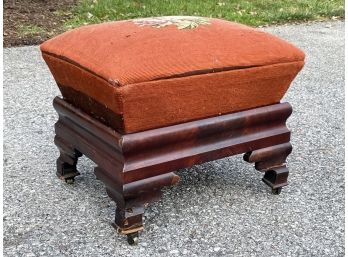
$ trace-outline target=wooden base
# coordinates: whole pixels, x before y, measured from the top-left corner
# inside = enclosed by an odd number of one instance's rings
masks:
[[[282,103],[185,123],[131,134],[121,134],[84,113],[57,96],[54,100],[54,106],[59,115],[59,119],[55,125],[55,143],[60,151],[60,156],[57,161],[57,176],[68,182],[72,182],[74,177],[80,174],[76,170],[77,158],[84,154],[96,163],[95,174],[106,186],[107,193],[117,204],[115,223],[119,232],[128,235],[128,242],[137,242],[137,232],[143,229],[143,216],[146,205],[161,198],[161,188],[176,184],[180,178],[173,172],[178,169],[229,156],[245,153],[244,160],[255,164],[256,169],[265,172],[263,181],[272,188],[275,193],[279,193],[281,188],[287,184],[288,171],[285,166],[286,158],[291,152],[290,133],[285,124],[292,111],[290,104]]]

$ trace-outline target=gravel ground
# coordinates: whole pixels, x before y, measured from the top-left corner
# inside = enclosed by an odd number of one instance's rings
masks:
[[[59,153],[53,143],[53,126],[57,116],[52,106],[52,99],[59,93],[47,67],[42,60],[37,47],[29,47],[4,49],[4,109],[5,117],[4,140],[4,255],[10,256],[207,256],[344,256],[344,73],[344,21],[272,27],[266,30],[289,40],[304,50],[307,55],[306,65],[284,98],[294,106],[294,112],[288,123],[292,131],[293,152],[288,159],[290,172],[289,184],[279,196],[272,195],[269,188],[260,181],[262,175],[238,156],[223,159],[179,171],[182,180],[178,186],[166,189],[162,201],[149,205],[145,217],[146,230],[142,232],[139,245],[134,247],[128,245],[124,237],[118,235],[110,225],[114,217],[115,204],[108,198],[101,182],[96,180],[93,174],[93,163],[84,157],[80,160],[79,169],[83,176],[77,177],[75,185],[67,185],[55,177],[55,161]]]

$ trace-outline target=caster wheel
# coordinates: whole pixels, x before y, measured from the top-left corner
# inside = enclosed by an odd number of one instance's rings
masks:
[[[277,195],[279,195],[281,192],[282,188],[275,188],[277,189],[272,189],[272,194]]]
[[[134,233],[128,234],[127,237],[127,241],[129,244],[130,245],[137,245],[139,240],[138,232],[136,232]]]
[[[74,182],[74,178],[66,178],[65,181],[67,184],[73,184]]]

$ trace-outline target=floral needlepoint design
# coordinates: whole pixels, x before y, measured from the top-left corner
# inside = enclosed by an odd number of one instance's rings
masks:
[[[162,17],[155,17],[136,19],[132,20],[136,25],[143,26],[152,26],[150,27],[160,28],[165,27],[171,25],[176,25],[178,29],[192,29],[196,28],[201,25],[209,25],[210,23],[209,19],[207,18],[202,17],[186,16],[166,16]]]

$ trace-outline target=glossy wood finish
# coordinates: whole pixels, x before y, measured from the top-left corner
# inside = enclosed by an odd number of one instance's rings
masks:
[[[78,174],[76,167],[77,159],[82,153],[99,165],[95,169],[96,176],[105,183],[108,195],[117,203],[115,223],[119,231],[124,234],[131,234],[143,229],[143,220],[144,206],[160,198],[162,187],[174,185],[179,181],[179,177],[174,173],[175,170],[188,167],[205,162],[237,154],[246,153],[244,159],[249,162],[255,162],[255,168],[266,173],[263,181],[275,189],[280,188],[287,184],[287,170],[285,166],[285,159],[291,151],[290,138],[290,133],[285,124],[292,111],[290,104],[282,103],[185,123],[131,134],[121,134],[74,107],[62,99],[55,97],[54,106],[59,115],[59,119],[55,126],[56,133],[55,142],[59,149],[61,154],[57,162],[57,175],[63,179],[72,178]]]
[[[255,161],[255,167],[257,170],[265,172],[265,174],[262,180],[268,185],[272,188],[272,192],[277,194],[280,193],[280,189],[288,184],[287,180],[289,172],[286,166],[286,160],[287,156],[291,153],[292,149],[292,145],[289,142],[281,144],[249,152],[244,155],[244,160],[251,163]]]

